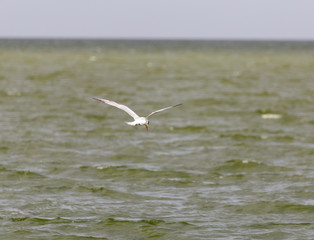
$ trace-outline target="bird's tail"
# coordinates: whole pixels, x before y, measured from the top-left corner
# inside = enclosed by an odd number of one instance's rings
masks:
[[[135,126],[135,123],[133,122],[126,122],[126,124],[133,126]]]

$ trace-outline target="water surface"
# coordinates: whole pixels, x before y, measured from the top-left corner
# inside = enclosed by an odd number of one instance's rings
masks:
[[[314,234],[313,216],[314,212],[314,133],[314,44],[309,42],[241,42],[167,41],[0,40],[0,193],[0,229],[3,239],[312,239]],[[172,104],[183,103],[180,107],[155,115],[151,118],[149,132],[143,127],[134,128],[123,123],[132,119],[121,111],[91,99],[91,97],[105,97],[128,105],[140,115],[146,115],[152,111]]]

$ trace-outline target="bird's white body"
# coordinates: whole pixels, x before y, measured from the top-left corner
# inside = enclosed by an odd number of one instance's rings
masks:
[[[107,104],[118,108],[124,111],[130,115],[135,120],[132,122],[125,122],[129,125],[134,126],[141,125],[145,125],[147,130],[148,130],[149,121],[148,118],[149,117],[154,114],[171,108],[182,105],[183,104],[178,104],[168,107],[154,111],[147,116],[148,117],[140,117],[132,110],[128,107],[124,105],[106,99],[98,98],[92,98],[94,99],[103,102]]]
[[[126,122],[127,124],[132,126],[145,125],[149,123],[148,119],[144,117],[140,117],[138,118],[132,122]]]

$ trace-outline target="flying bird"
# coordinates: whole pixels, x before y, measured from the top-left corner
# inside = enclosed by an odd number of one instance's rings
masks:
[[[148,128],[149,122],[148,118],[154,114],[167,110],[171,108],[176,107],[181,105],[183,104],[178,104],[171,106],[167,107],[154,111],[147,116],[146,117],[142,117],[138,116],[135,112],[128,107],[124,105],[106,99],[98,98],[92,98],[95,100],[102,102],[120,109],[124,111],[130,115],[135,120],[132,122],[125,122],[129,125],[134,126],[141,125],[145,125],[148,132]]]

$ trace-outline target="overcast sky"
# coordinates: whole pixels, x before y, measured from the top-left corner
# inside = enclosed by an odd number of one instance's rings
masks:
[[[16,37],[65,38],[138,38],[179,39],[249,39],[292,40],[314,40],[314,0],[0,0],[0,38]]]

